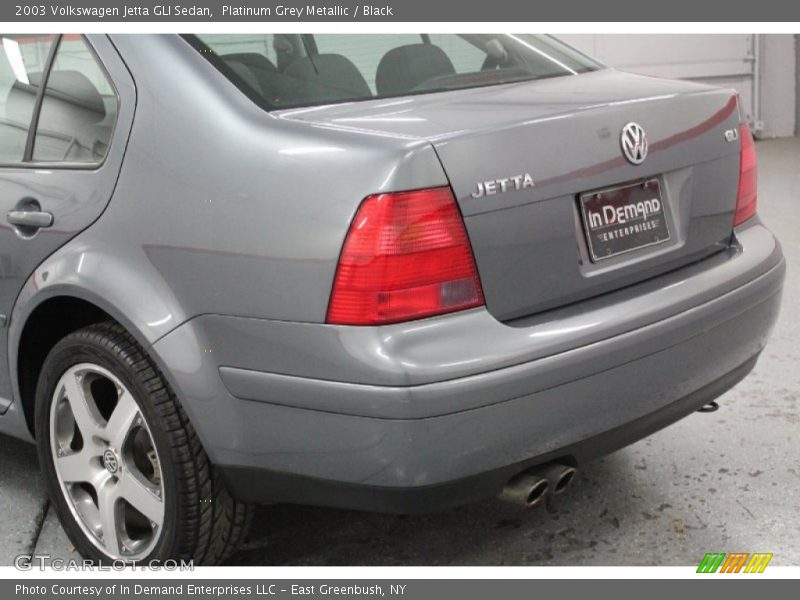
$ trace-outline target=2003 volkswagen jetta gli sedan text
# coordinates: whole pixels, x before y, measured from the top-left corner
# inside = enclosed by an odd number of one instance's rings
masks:
[[[78,551],[92,559],[224,561],[244,537],[253,503],[290,502],[394,512],[430,511],[498,494],[528,506],[565,488],[580,464],[639,439],[709,403],[751,371],[778,313],[785,265],[779,245],[756,215],[756,158],[753,140],[734,91],[628,74],[602,66],[550,37],[525,35],[275,35],[4,36],[0,58],[0,203],[7,222],[0,230],[2,349],[0,431],[36,442],[54,507]]]

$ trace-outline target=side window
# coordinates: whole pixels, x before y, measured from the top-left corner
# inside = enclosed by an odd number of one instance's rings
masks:
[[[429,37],[431,43],[441,48],[448,56],[452,62],[457,73],[471,73],[481,71],[483,64],[487,57],[486,52],[468,41],[466,36],[457,36],[449,34],[430,34]]]
[[[82,37],[64,36],[59,44],[46,84],[34,140],[33,161],[54,162],[62,161],[88,163],[99,163],[106,155],[117,114],[117,100],[116,95],[105,73]]]
[[[389,34],[375,35],[353,34],[314,34],[318,52],[322,54],[339,54],[344,56],[354,64],[363,76],[373,94],[377,93],[375,81],[378,65],[381,59],[386,53],[395,48],[406,45],[420,44],[423,40],[419,34]]]
[[[3,34],[0,38],[2,45],[0,49],[0,164],[12,164],[22,162],[34,108],[36,97],[44,69],[55,35],[7,35]]]

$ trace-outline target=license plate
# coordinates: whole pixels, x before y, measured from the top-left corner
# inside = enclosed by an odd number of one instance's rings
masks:
[[[659,179],[652,179],[638,183],[589,192],[580,195],[580,200],[584,229],[591,256],[593,262],[605,259],[638,249],[663,243],[670,239],[670,232],[666,220]]]

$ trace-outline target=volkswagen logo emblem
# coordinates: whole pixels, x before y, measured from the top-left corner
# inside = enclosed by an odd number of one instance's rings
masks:
[[[102,457],[103,465],[109,473],[113,474],[117,472],[119,468],[118,458],[116,454],[111,448],[105,450]]]
[[[648,150],[648,142],[646,134],[643,128],[638,123],[630,122],[623,127],[620,140],[623,153],[626,159],[631,163],[635,165],[641,164],[647,156]]]

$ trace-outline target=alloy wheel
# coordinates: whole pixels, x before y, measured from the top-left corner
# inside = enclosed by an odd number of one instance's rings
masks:
[[[59,486],[72,514],[85,536],[101,551],[113,559],[129,561],[140,560],[150,553],[158,541],[164,524],[165,509],[161,465],[151,432],[139,405],[122,381],[107,369],[91,363],[83,363],[70,367],[60,378],[53,393],[50,414],[50,448]]]

